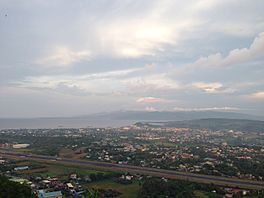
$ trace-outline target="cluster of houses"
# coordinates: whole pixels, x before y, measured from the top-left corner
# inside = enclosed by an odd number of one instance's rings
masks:
[[[9,149],[11,148],[16,149],[22,149],[26,148],[30,146],[30,144],[22,143],[17,144],[19,143],[15,144],[11,143],[2,143],[1,145],[0,143],[0,148]]]
[[[85,192],[82,187],[80,183],[82,179],[78,177],[76,173],[73,173],[69,175],[67,179],[63,181],[60,179],[56,177],[49,177],[45,178],[37,176],[31,176],[27,179],[19,177],[11,176],[16,174],[8,174],[6,175],[10,177],[10,180],[16,182],[29,185],[33,191],[38,197],[39,198],[62,198],[62,195],[66,195],[68,197],[72,197],[77,198],[82,196]],[[14,172],[12,173],[15,173],[19,171],[24,171],[29,169],[29,167],[27,166],[20,166],[14,168]]]
[[[28,166],[15,166],[12,170],[1,173],[10,178],[9,180],[23,184],[27,184],[38,197],[39,198],[58,198],[67,197],[78,198],[83,196],[86,192],[82,185],[94,181],[90,175],[81,176],[76,173],[71,173],[65,177],[66,176],[60,177],[46,177],[35,175],[26,175],[22,176],[21,173],[25,173],[28,171],[33,171],[32,167]],[[115,181],[119,183],[126,184],[130,184],[135,177],[127,173],[128,174],[118,175],[114,176]],[[100,193],[113,194],[117,194],[115,195],[121,194],[110,189],[105,190],[101,189]],[[5,160],[5,165],[8,166],[9,160]],[[137,178],[139,177],[137,174]]]
[[[67,181],[62,182],[59,178],[55,177],[49,177],[44,179],[39,177],[34,178],[32,181],[31,188],[38,194],[39,198],[51,198],[55,197],[58,198],[63,195],[61,194],[73,197],[81,197],[81,195],[85,192],[80,184],[80,182],[81,178],[77,177],[77,173],[73,173],[71,174],[70,174]]]
[[[139,126],[133,125],[129,127],[124,127],[120,129],[116,129],[120,134],[119,139],[110,133],[106,138],[93,143],[93,145],[88,148],[86,157],[90,159],[115,163],[146,166],[156,168],[161,168],[198,173],[219,175],[224,176],[235,176],[221,170],[221,166],[230,167],[230,169],[236,170],[236,177],[246,179],[264,180],[261,176],[250,173],[241,170],[235,165],[234,160],[253,160],[257,162],[257,158],[263,157],[264,153],[264,148],[257,149],[255,148],[243,146],[234,146],[225,141],[226,136],[234,139],[243,137],[244,133],[239,131],[225,130],[214,131],[207,129],[174,128],[164,128],[160,127],[152,128],[147,125]],[[140,159],[140,163],[137,162],[137,156],[145,156],[147,157]],[[213,171],[207,172],[209,166]],[[197,147],[193,149],[193,143],[197,145]],[[128,136],[125,132],[131,132]],[[134,157],[130,157],[132,152]],[[134,132],[130,130],[136,130]]]

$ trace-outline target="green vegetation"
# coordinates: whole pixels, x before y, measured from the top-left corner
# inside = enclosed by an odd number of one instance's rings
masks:
[[[111,180],[104,180],[102,181],[94,182],[84,185],[84,188],[91,189],[111,189],[117,191],[121,193],[122,194],[117,197],[121,198],[136,198],[140,189],[140,185],[138,182],[134,182],[131,184],[124,184],[116,183],[115,181]]]
[[[97,190],[89,189],[91,190],[87,190],[85,195],[82,196],[82,198],[98,198],[99,197],[98,192]]]
[[[18,163],[17,161],[17,166],[24,166],[26,165],[32,167],[30,168],[39,167],[39,171],[33,169],[24,173],[25,172],[21,172],[20,174],[26,176],[30,173],[31,176],[51,177],[59,177],[62,179],[67,179],[68,175],[71,173],[75,173],[82,176],[89,175],[99,175],[98,177],[100,177],[100,175],[106,175],[110,177],[112,173],[113,174],[117,174],[116,173],[100,171],[91,168],[87,168],[76,166],[67,166],[60,164],[47,163],[43,163],[31,161],[19,161]]]
[[[36,197],[32,192],[30,188],[26,185],[11,181],[8,180],[8,178],[1,176],[0,177],[0,198],[7,198],[5,197],[12,198],[34,198]]]
[[[12,149],[12,144],[21,143],[29,143],[30,147],[23,149],[13,149],[18,152],[35,153],[50,155],[54,155],[58,158],[42,162],[25,161],[26,157],[16,158],[14,159],[25,159],[14,162],[7,160],[0,169],[5,174],[8,170],[11,175],[32,180],[39,178],[57,177],[60,182],[64,183],[70,180],[69,175],[75,172],[78,176],[76,188],[83,190],[96,189],[99,196],[136,197],[175,197],[219,198],[229,191],[222,188],[218,188],[212,185],[204,185],[187,182],[174,181],[163,179],[145,179],[138,175],[133,175],[140,180],[135,181],[122,179],[120,173],[114,173],[104,168],[87,167],[79,165],[60,164],[59,160],[65,158],[91,160],[116,164],[131,165],[190,172],[209,175],[226,176],[264,181],[264,161],[263,157],[264,147],[264,137],[262,132],[258,132],[255,127],[260,127],[264,122],[242,120],[210,119],[193,121],[177,122],[177,126],[182,128],[167,127],[162,124],[160,128],[144,124],[140,127],[120,128],[54,129],[33,129],[3,130],[0,141]],[[14,171],[15,166],[30,166],[29,170],[19,171]],[[240,132],[239,128],[245,126],[245,130]],[[168,124],[175,124],[175,122],[168,122]]]
[[[189,120],[185,121],[174,121],[165,123],[164,126],[171,127],[183,128],[187,128],[200,129],[205,128],[213,130],[218,130],[227,129],[240,131],[249,132],[262,132],[264,127],[264,121],[250,120],[238,119],[234,119],[214,118],[210,118],[208,119]]]
[[[187,183],[183,182],[169,181],[166,182],[160,179],[147,179],[143,184],[138,197],[143,198],[163,198],[167,197],[184,198],[188,197],[189,198],[195,197],[191,187]]]
[[[224,192],[218,187],[211,185],[200,184],[189,182],[182,181],[170,180],[155,178],[149,178],[151,179],[146,179],[143,183],[141,190],[139,192],[138,197],[143,198],[166,198],[164,197],[173,198],[187,198],[185,197],[192,198],[219,198],[223,197]]]

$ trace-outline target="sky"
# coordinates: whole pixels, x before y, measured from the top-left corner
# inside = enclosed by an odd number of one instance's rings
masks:
[[[232,111],[260,115],[264,116],[264,0],[150,0],[98,0],[94,1],[80,0],[76,1],[68,0],[0,0],[0,117],[40,117],[84,115],[102,112],[132,110],[153,111]]]

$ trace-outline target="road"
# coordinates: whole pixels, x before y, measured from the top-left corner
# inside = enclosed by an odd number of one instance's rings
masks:
[[[0,150],[0,155],[11,158],[22,158],[37,161],[62,164],[69,165],[74,165],[91,167],[101,169],[114,171],[118,171],[136,173],[147,175],[162,177],[173,179],[177,179],[195,182],[200,183],[220,185],[220,186],[237,187],[247,189],[254,189],[259,190],[264,189],[264,182],[231,178],[215,176],[196,174],[169,170],[153,168],[141,167],[128,165],[116,164],[111,163],[94,161],[86,160],[80,160],[65,158],[58,158],[51,156],[24,154],[11,151],[4,150]]]

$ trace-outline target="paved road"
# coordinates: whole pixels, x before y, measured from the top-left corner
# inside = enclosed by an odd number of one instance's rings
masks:
[[[230,178],[214,176],[205,175],[197,174],[168,170],[152,168],[134,166],[117,164],[102,162],[84,160],[80,160],[65,158],[57,158],[52,156],[34,155],[17,153],[12,151],[0,150],[0,155],[9,157],[22,158],[39,161],[43,161],[55,163],[66,164],[70,165],[91,166],[89,167],[99,168],[107,170],[118,171],[138,173],[141,174],[168,178],[185,180],[200,183],[213,184],[217,185],[233,187],[238,187],[248,189],[264,189],[264,182],[253,181],[249,180],[245,180]]]

